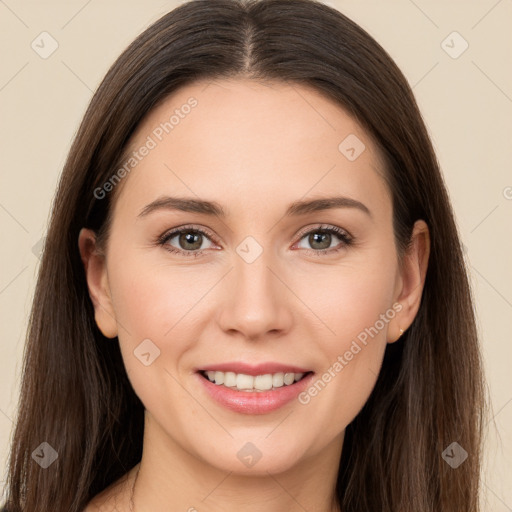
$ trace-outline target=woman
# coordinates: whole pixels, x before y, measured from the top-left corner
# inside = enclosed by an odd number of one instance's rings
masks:
[[[182,510],[319,511],[477,511],[483,402],[481,365],[470,291],[452,211],[429,137],[408,84],[390,57],[366,32],[337,11],[313,0],[197,1],[182,4],[142,33],[115,62],[91,101],[66,162],[53,209],[32,310],[20,400],[8,478],[7,511]]]

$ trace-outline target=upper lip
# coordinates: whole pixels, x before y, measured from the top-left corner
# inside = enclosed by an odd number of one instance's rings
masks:
[[[225,362],[227,363],[212,364],[198,368],[198,371],[210,371],[233,372],[239,374],[244,374],[254,376],[278,373],[306,373],[312,371],[297,366],[275,362],[264,362],[256,365],[252,365],[242,362]]]

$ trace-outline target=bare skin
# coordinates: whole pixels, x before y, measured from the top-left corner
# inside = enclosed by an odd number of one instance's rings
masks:
[[[430,248],[428,229],[423,221],[416,222],[411,247],[400,266],[394,240],[391,195],[384,178],[382,160],[371,138],[346,111],[311,88],[274,82],[265,84],[245,79],[194,83],[174,93],[146,117],[129,145],[132,152],[142,147],[157,127],[194,96],[198,104],[174,126],[117,186],[111,237],[104,253],[97,250],[93,231],[82,229],[79,244],[97,324],[106,337],[118,339],[132,387],[145,405],[145,427],[142,462],[92,501],[85,511],[129,511],[133,481],[138,470],[133,503],[137,512],[183,511],[264,512],[337,512],[334,492],[345,429],[365,404],[375,384],[387,343],[392,343],[410,326],[419,308]],[[202,366],[229,361],[260,362],[275,361],[312,369],[319,379],[346,352],[365,329],[379,324],[379,330],[307,404],[295,400],[275,411],[255,416],[227,410],[204,391],[196,370]],[[162,196],[182,196],[218,202],[226,212],[226,217],[166,209],[139,215],[146,206]],[[330,197],[343,196],[359,203],[287,216],[286,209],[295,201]],[[155,241],[171,229],[186,226],[193,235],[200,229],[198,250],[189,248],[177,234],[160,245]],[[161,351],[149,367],[134,356],[134,350],[147,338]],[[350,133],[366,145],[352,162],[338,147]],[[249,264],[236,249],[250,235],[263,251]],[[244,465],[236,454],[249,441],[263,454],[251,468]],[[332,233],[325,249],[310,236],[322,227],[340,227],[351,241]]]

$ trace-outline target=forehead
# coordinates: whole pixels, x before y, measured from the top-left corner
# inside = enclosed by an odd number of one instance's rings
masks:
[[[262,203],[288,203],[305,196],[342,194],[368,200],[388,193],[383,176],[384,170],[379,151],[369,135],[345,109],[309,86],[272,81],[263,83],[247,79],[225,79],[210,81],[198,81],[176,91],[150,112],[139,126],[126,151],[126,163],[131,157],[132,163],[122,184],[120,202],[138,206],[155,198],[158,194],[195,196],[220,202],[230,208],[247,211],[261,208]]]

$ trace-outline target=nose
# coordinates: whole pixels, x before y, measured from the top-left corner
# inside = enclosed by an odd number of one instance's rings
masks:
[[[224,294],[218,316],[218,322],[221,329],[231,335],[237,335],[252,341],[260,340],[270,336],[275,337],[283,334],[289,331],[293,323],[293,295],[286,285],[286,276],[276,260],[271,258],[268,251],[264,251],[256,260],[250,263],[235,253],[233,268],[226,277],[222,293]]]

